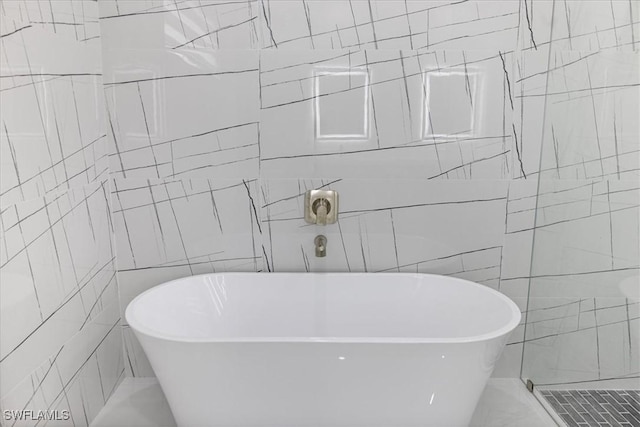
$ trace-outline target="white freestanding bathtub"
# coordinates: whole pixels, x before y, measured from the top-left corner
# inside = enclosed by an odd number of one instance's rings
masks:
[[[179,426],[243,427],[247,426],[294,427],[361,427],[466,426],[510,333],[520,321],[520,310],[507,297],[484,286],[460,279],[423,274],[259,273],[227,273],[188,277],[157,286],[138,296],[127,306],[126,319],[144,348]]]

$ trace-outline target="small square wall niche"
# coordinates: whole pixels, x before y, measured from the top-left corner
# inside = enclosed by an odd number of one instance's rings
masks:
[[[423,75],[425,90],[425,97],[423,107],[423,139],[436,137],[449,138],[467,137],[477,133],[475,115],[479,101],[479,96],[481,92],[478,87],[480,81],[479,74],[468,68],[467,69],[431,70],[425,71]]]
[[[323,68],[314,70],[314,93],[315,101],[314,106],[315,136],[317,141],[346,140],[355,140],[360,141],[367,140],[369,136],[368,109],[369,77],[367,71],[363,69],[329,69]]]

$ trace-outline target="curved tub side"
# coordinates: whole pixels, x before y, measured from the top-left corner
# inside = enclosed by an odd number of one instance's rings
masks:
[[[136,332],[163,389],[179,427],[215,427],[275,425],[283,427],[349,427],[353,426],[384,427],[393,426],[420,427],[467,426],[508,335],[481,342],[452,344],[369,344],[337,343],[188,343],[167,341]]]

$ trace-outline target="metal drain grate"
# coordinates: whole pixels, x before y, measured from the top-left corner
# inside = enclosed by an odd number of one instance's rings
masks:
[[[640,427],[640,391],[636,390],[541,390],[540,392],[566,424],[570,427]]]

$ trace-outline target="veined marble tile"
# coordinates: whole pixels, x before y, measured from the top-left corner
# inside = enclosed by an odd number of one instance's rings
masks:
[[[265,243],[271,271],[389,271],[426,272],[459,276],[497,286],[499,275],[508,183],[492,181],[471,183],[465,182],[379,181],[343,180],[270,180],[264,182],[262,189],[262,220],[267,239]],[[339,191],[341,199],[339,224],[323,227],[306,224],[302,218],[304,191],[313,188],[329,188]],[[313,239],[317,233],[328,237],[328,252],[326,258],[315,258],[313,254]]]
[[[526,50],[536,50],[550,46],[556,51],[577,51],[590,52],[604,50],[632,51],[637,50],[639,41],[637,36],[640,31],[640,9],[635,2],[614,0],[614,1],[595,0],[589,1],[571,0],[556,2],[546,1],[523,1],[521,9],[521,21],[525,24],[520,31],[527,34],[521,37],[521,47]]]
[[[0,169],[1,173],[0,206],[5,207],[17,202],[44,196],[49,193],[78,187],[107,178],[106,135],[104,124],[104,100],[101,91],[96,89],[102,86],[100,52],[96,46],[53,35],[35,25],[0,38],[3,53],[0,57],[2,126],[0,133]]]
[[[76,426],[89,425],[124,374],[118,298],[111,234],[108,181],[108,149],[102,85],[102,66],[97,2],[75,0],[46,2],[9,0],[0,3],[0,261],[0,405],[3,410],[65,410]],[[32,426],[33,420],[10,424]]]
[[[40,411],[45,409],[66,411],[77,426],[88,426],[114,391],[124,374],[123,355],[121,351],[121,336],[118,324],[119,320],[116,301],[97,318],[88,324],[86,330],[77,334],[40,366],[9,392],[4,392],[0,405],[3,409]],[[33,426],[33,421],[26,420],[14,424],[19,427]]]
[[[168,50],[189,49],[252,49],[258,47],[258,38],[259,18],[257,1],[231,1],[197,0],[170,2],[159,0],[100,0],[100,19],[103,35],[102,45],[107,49],[164,49]]]
[[[45,31],[53,37],[63,37],[82,44],[88,44],[95,48],[100,49],[100,24],[98,16],[98,3],[84,0],[54,1],[48,2],[32,0],[27,1],[11,0],[4,0],[0,9],[0,19],[3,37],[24,31],[30,28],[39,28]]]
[[[481,1],[460,2],[452,1],[395,1],[391,0],[353,1],[340,0],[295,2],[283,0],[261,0],[261,40],[263,48],[292,49],[409,49],[413,50],[480,49],[513,50],[518,36],[519,18],[519,2]]]
[[[556,53],[551,57],[548,85],[544,93],[547,103],[544,139],[550,142],[543,147],[541,166],[544,178],[553,177],[572,179],[606,178],[627,179],[638,179],[640,167],[640,127],[637,118],[640,114],[640,100],[637,93],[640,82],[640,55],[636,53],[600,52],[585,53],[573,52]]]
[[[261,173],[265,178],[328,177],[352,178],[453,179],[498,179],[510,177],[515,159],[514,138],[510,123],[512,113],[509,81],[510,57],[503,53],[485,51],[420,53],[413,51],[374,50],[370,51],[317,51],[295,52],[266,51],[261,54]],[[344,129],[344,134],[324,135],[322,125],[328,121],[336,129]]]
[[[15,211],[15,223],[7,224],[3,214],[2,260],[0,265],[2,308],[0,359],[0,368],[3,373],[0,384],[3,395],[10,390],[13,384],[27,375],[75,334],[80,333],[104,308],[118,299],[115,279],[107,201],[108,194],[104,183],[89,188],[70,191],[60,195],[23,203],[12,207]]]
[[[123,50],[106,51],[104,60],[108,68],[105,77],[105,85],[112,150],[110,158],[110,172],[112,176],[127,178],[168,178],[177,179],[197,177],[208,178],[256,178],[258,173],[259,98],[258,75],[258,53],[250,51],[202,51],[178,52]]]
[[[257,271],[262,270],[261,227],[258,215],[256,182],[251,180],[169,180],[115,179],[112,196],[116,245],[118,254],[117,263],[119,271],[145,268],[187,266],[191,274],[217,271],[217,267],[225,271]]]
[[[571,182],[541,180],[539,201],[535,231],[537,244],[534,253],[533,276],[585,273],[622,270],[639,267],[638,246],[638,213],[640,209],[640,189],[636,181],[619,181],[615,180],[600,182],[578,181]]]
[[[523,374],[541,384],[568,384],[573,382],[596,381],[637,375],[638,358],[637,353],[638,344],[637,333],[640,322],[638,301],[619,296],[615,297],[599,296],[591,297],[585,292],[576,295],[575,290],[578,283],[576,278],[546,278],[533,280],[532,286],[540,287],[552,285],[563,290],[559,296],[543,297],[531,296],[526,333],[523,369]],[[626,277],[620,274],[609,273],[594,275],[594,279],[587,279],[582,285],[591,289],[596,281],[622,281]],[[569,289],[574,289],[574,296],[566,297]],[[595,292],[601,296],[605,292]],[[626,278],[631,277],[628,272]]]

